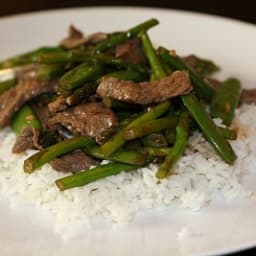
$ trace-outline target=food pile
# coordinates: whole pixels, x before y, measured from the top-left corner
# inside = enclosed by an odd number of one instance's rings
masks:
[[[178,56],[174,51],[162,47],[154,48],[147,30],[158,24],[157,19],[150,19],[124,32],[100,33],[85,36],[71,25],[69,35],[58,46],[41,48],[0,62],[0,128],[11,126],[17,137],[12,149],[14,154],[21,154],[30,149],[39,150],[24,161],[24,172],[29,174],[39,170],[44,164],[49,164],[57,171],[69,174],[67,176],[56,180],[57,187],[61,190],[82,186],[102,178],[123,172],[129,172],[153,163],[159,165],[155,176],[160,180],[175,173],[175,166],[186,150],[190,136],[197,131],[202,133],[222,160],[231,165],[236,161],[236,155],[228,140],[236,139],[237,131],[229,127],[234,119],[235,110],[239,104],[253,102],[255,94],[255,90],[243,90],[238,79],[230,78],[222,82],[210,77],[220,68],[211,61],[192,55],[185,57]],[[217,126],[213,118],[220,118],[225,126]],[[102,164],[100,160],[109,160]]]

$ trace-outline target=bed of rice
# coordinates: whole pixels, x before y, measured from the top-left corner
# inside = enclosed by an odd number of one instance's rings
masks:
[[[16,136],[7,128],[0,131],[0,184],[2,194],[9,199],[11,204],[20,204],[26,202],[31,202],[40,210],[50,214],[54,219],[54,224],[55,231],[61,233],[64,229],[72,233],[80,227],[85,226],[89,227],[96,216],[101,216],[112,223],[125,223],[131,220],[135,214],[143,210],[151,208],[161,209],[172,205],[193,210],[197,210],[211,202],[216,194],[220,195],[224,200],[233,200],[239,197],[250,197],[253,193],[241,183],[242,177],[248,173],[256,171],[256,121],[255,115],[256,107],[247,105],[237,110],[237,116],[234,122],[234,126],[239,127],[238,140],[230,142],[239,157],[234,166],[230,166],[223,162],[215,153],[211,147],[199,133],[195,133],[190,139],[189,145],[185,153],[176,166],[175,174],[166,179],[160,181],[155,178],[156,166],[152,164],[146,168],[128,173],[123,173],[95,182],[84,187],[72,189],[64,192],[59,192],[54,183],[56,179],[65,175],[56,172],[48,165],[29,175],[25,174],[22,169],[24,159],[35,151],[30,151],[23,155],[17,155],[11,154],[11,149]]]

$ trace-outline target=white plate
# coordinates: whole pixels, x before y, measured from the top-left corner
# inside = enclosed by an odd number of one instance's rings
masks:
[[[8,203],[1,199],[0,217],[0,254],[25,256],[38,255],[113,255],[173,255],[177,256],[198,255],[207,255],[234,251],[256,245],[256,203],[251,201],[238,201],[231,203],[215,203],[199,212],[180,211],[175,213],[171,208],[161,214],[152,212],[138,218],[127,227],[115,230],[103,229],[99,225],[84,236],[70,241],[62,241],[46,224],[42,224],[40,218],[36,217],[33,207],[28,206],[22,211],[9,210]],[[143,8],[82,8],[47,12],[11,17],[0,19],[0,59],[44,45],[54,45],[66,34],[67,28],[71,22],[86,32],[122,30],[154,16],[160,20],[160,25],[150,31],[153,40],[161,45],[176,49],[179,54],[195,53],[213,59],[223,67],[224,71],[221,76],[235,76],[240,77],[246,87],[256,86],[255,62],[256,58],[256,27],[252,25],[218,17],[178,11]],[[251,173],[246,185],[255,189],[256,175]]]

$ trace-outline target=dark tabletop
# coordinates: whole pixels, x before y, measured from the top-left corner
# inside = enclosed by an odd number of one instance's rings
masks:
[[[252,7],[252,1],[244,0],[228,1],[224,0],[220,1],[216,0],[215,1],[207,0],[188,1],[180,0],[121,0],[123,1],[117,0],[78,0],[9,0],[7,1],[1,2],[0,17],[13,14],[35,11],[53,9],[73,7],[84,6],[103,6],[101,5],[110,6],[142,6],[157,7],[177,9],[187,10],[220,15],[245,21],[256,24],[256,17],[255,8]],[[256,255],[256,249],[250,249],[240,253],[224,255],[227,256],[240,256]]]

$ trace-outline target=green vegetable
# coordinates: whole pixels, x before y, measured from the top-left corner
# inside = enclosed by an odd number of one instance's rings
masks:
[[[39,56],[42,54],[47,53],[60,52],[64,51],[63,48],[59,47],[43,47],[38,49],[37,49],[24,54],[18,55],[14,57],[8,59],[1,62],[0,63],[0,69],[8,68],[18,66],[34,63],[37,63],[39,60]]]
[[[83,149],[87,154],[96,158],[104,160],[105,159],[117,162],[124,163],[128,164],[141,166],[145,165],[147,160],[146,155],[135,151],[121,149],[115,152],[110,156],[109,157],[105,157],[102,153],[99,146],[93,146],[89,147],[86,147]]]
[[[38,80],[49,80],[58,78],[65,73],[66,70],[65,69],[62,65],[56,65],[53,64],[49,65],[44,65],[39,68],[36,75]]]
[[[156,174],[157,179],[158,178],[164,178],[168,176],[173,169],[172,170],[173,167],[184,152],[186,148],[188,142],[189,132],[189,116],[188,112],[182,112],[179,118],[178,124],[176,128],[176,138],[175,142],[173,146],[169,151],[165,158],[164,162],[160,165]]]
[[[135,166],[118,163],[111,163],[104,165],[100,165],[92,169],[81,172],[74,175],[62,178],[55,181],[56,184],[58,188],[62,191],[72,188],[86,185],[99,179],[101,179],[109,176],[118,174],[123,171],[127,172],[130,171],[134,170],[138,167]]]
[[[0,82],[0,95],[4,92],[8,90],[12,87],[16,85],[17,83],[16,79],[10,79]]]
[[[39,120],[32,109],[29,105],[30,104],[26,104],[22,106],[19,111],[16,112],[12,119],[12,123],[11,126],[16,135],[19,135],[23,129],[27,126],[31,126],[37,129],[39,129],[41,128],[41,124]]]
[[[162,78],[166,76],[166,74],[161,63],[160,59],[159,59],[155,50],[149,37],[146,32],[144,32],[140,34],[140,37],[141,39],[144,52],[148,59],[150,64],[153,71],[153,80],[155,80],[154,78],[158,79]]]
[[[24,172],[29,173],[31,173],[45,164],[64,154],[65,154],[79,148],[82,148],[89,145],[94,144],[94,140],[90,138],[83,136],[79,136],[71,139],[62,141],[54,145],[44,149],[41,151],[31,156],[27,159],[24,162],[24,167],[23,165]]]
[[[236,156],[232,148],[226,139],[225,139],[216,126],[213,121],[205,110],[204,108],[197,98],[192,94],[187,94],[189,95],[185,95],[181,96],[183,102],[186,107],[202,131],[204,135],[207,139],[210,142],[217,153],[224,161],[230,164],[231,164],[235,161],[236,157]]]
[[[136,125],[142,124],[146,121],[152,120],[155,119],[163,114],[168,110],[170,106],[170,102],[166,101],[166,102],[161,103],[152,108],[147,112],[142,115],[129,123],[126,127],[126,128],[130,128]],[[101,150],[104,155],[105,156],[109,156],[119,148],[125,143],[125,140],[123,136],[123,129],[120,129],[120,131],[116,133],[113,137],[101,146]]]
[[[138,35],[141,31],[145,31],[159,23],[156,19],[150,19],[146,21],[126,31],[126,32],[115,35],[110,36],[109,38],[104,41],[100,43],[94,48],[93,52],[94,54],[98,54],[108,49],[109,48],[114,47],[119,44],[120,44],[129,39]]]
[[[167,116],[169,117],[165,117],[153,120],[146,121],[142,123],[140,123],[131,127],[126,128],[123,132],[123,136],[125,140],[131,140],[145,136],[154,132],[157,132],[163,130],[167,128],[175,127],[177,123],[177,118],[173,116]]]
[[[242,90],[241,86],[240,81],[234,78],[230,78],[223,82],[221,86],[217,89],[213,98],[211,102],[211,114],[214,118],[218,117],[222,119],[224,124],[229,125],[230,125],[233,119],[235,114],[235,110],[239,102]]]
[[[59,87],[65,90],[72,90],[83,85],[84,83],[88,81],[96,78],[99,76],[103,75],[106,71],[102,65],[90,65],[87,63],[83,63],[78,66],[65,73],[60,79],[59,83]]]

